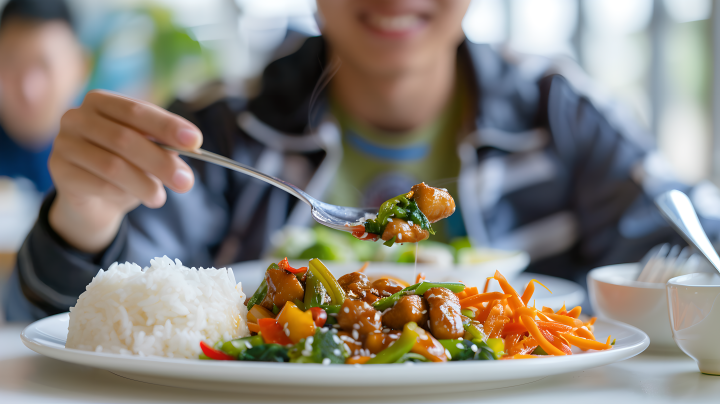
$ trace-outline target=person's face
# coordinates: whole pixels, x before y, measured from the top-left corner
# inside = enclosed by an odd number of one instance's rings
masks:
[[[330,44],[334,53],[342,59],[343,63],[351,63],[356,67],[372,74],[400,74],[427,66],[436,58],[445,56],[454,51],[463,38],[461,22],[471,0],[316,0],[321,18],[323,35]]]
[[[0,29],[0,125],[17,140],[31,144],[45,141],[53,136],[62,115],[69,107],[85,79],[86,67],[83,52],[69,26],[61,21],[37,22],[9,19]]]

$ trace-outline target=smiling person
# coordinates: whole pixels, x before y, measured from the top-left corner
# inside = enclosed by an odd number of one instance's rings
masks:
[[[641,169],[648,151],[633,140],[637,133],[611,121],[548,64],[512,62],[489,47],[465,40],[460,24],[470,0],[317,0],[322,36],[310,38],[293,54],[271,63],[264,71],[260,95],[250,100],[219,98],[209,102],[176,103],[167,110],[120,95],[99,91],[89,93],[80,107],[65,114],[49,164],[56,188],[44,202],[38,221],[21,250],[6,306],[9,319],[30,319],[68,310],[100,267],[106,268],[114,261],[146,262],[156,256],[178,257],[188,266],[222,265],[259,257],[268,244],[271,234],[286,224],[309,224],[309,208],[277,188],[220,167],[182,159],[156,146],[149,138],[183,149],[205,148],[301,186],[317,198],[342,205],[375,205],[421,181],[451,189],[460,209],[438,233],[451,237],[466,234],[479,245],[528,250],[534,259],[530,269],[573,279],[598,264],[637,260],[654,244],[674,237],[650,203],[652,195],[672,185],[651,181],[650,173]]]

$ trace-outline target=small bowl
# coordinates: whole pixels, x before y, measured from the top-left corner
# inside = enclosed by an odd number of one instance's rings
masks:
[[[673,338],[668,319],[668,308],[665,284],[640,282],[635,280],[641,270],[641,265],[637,263],[612,265],[596,268],[589,272],[587,277],[589,297],[593,308],[598,317],[607,318],[632,325],[644,331],[650,338],[650,344],[648,351],[675,353],[680,352]]]
[[[719,274],[697,273],[680,276],[670,279],[666,285],[669,304],[670,322],[674,340],[681,350],[696,361],[701,372],[706,374],[720,375],[720,349],[718,345],[718,335],[720,335],[720,278]]]

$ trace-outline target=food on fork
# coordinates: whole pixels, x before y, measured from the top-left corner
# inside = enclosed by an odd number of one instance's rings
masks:
[[[380,238],[386,241],[385,245],[390,246],[394,243],[415,243],[429,238],[430,234],[435,234],[430,224],[448,217],[455,212],[455,204],[454,200],[447,190],[428,186],[423,182],[412,187],[410,192],[390,199],[382,204],[376,217],[367,219],[364,223],[354,226],[352,234],[358,239],[375,241]]]

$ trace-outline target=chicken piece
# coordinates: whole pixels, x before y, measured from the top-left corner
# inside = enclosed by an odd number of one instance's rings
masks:
[[[371,305],[375,302],[381,298],[378,294],[377,290],[375,289],[369,289],[365,296],[361,299]]]
[[[368,278],[365,274],[358,272],[353,272],[342,276],[338,280],[338,284],[343,288],[347,295],[349,297],[353,299],[362,299],[367,295],[367,291],[370,287],[370,283]]]
[[[429,318],[430,330],[435,338],[440,339],[454,339],[463,337],[465,332],[462,324],[461,309],[459,300],[453,292],[446,288],[439,287],[429,289],[423,294],[429,306]]]
[[[361,355],[360,349],[363,349],[363,344],[352,337],[351,333],[345,331],[341,331],[337,333],[337,334],[341,341],[345,343],[349,349],[351,355]]]
[[[448,217],[454,213],[455,209],[455,202],[451,195],[445,190],[428,186],[423,182],[412,187],[411,190],[413,193],[412,199],[417,203],[418,207],[427,218],[430,223],[434,223],[440,220]]]
[[[420,325],[425,324],[428,320],[428,305],[421,296],[415,295],[403,296],[389,311],[382,315],[382,321],[383,325],[392,329],[401,330],[405,324],[412,321]]]
[[[389,219],[389,220],[381,238],[386,241],[391,239],[395,236],[397,236],[395,243],[415,243],[427,239],[429,236],[429,232],[423,229],[417,224],[410,225],[407,221],[397,218]]]
[[[403,289],[403,286],[394,280],[390,279],[378,279],[371,284],[372,288],[376,289],[378,296],[382,297],[386,297],[398,292]]]
[[[281,307],[288,301],[292,301],[296,299],[303,300],[304,296],[304,289],[302,285],[295,275],[287,271],[280,269],[269,268],[265,274],[265,280],[268,286],[267,294],[261,305],[271,311],[274,305]]]
[[[366,302],[357,300],[346,299],[340,309],[336,318],[338,323],[343,330],[354,334],[353,331],[357,331],[359,336],[365,335],[373,332],[381,328],[381,317],[380,313]],[[353,334],[353,338],[357,340],[362,338],[357,338]]]

